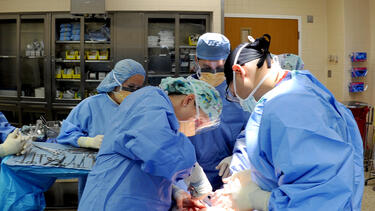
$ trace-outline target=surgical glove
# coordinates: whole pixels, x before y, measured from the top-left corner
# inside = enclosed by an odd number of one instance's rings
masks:
[[[259,186],[256,184],[252,182],[251,182],[246,185],[241,187],[239,192],[233,194],[233,206],[235,210],[244,211],[253,209],[256,210],[268,211],[268,207],[270,195],[271,194],[270,192],[261,190]]]
[[[3,144],[0,144],[0,157],[3,157],[9,155],[15,154],[21,152],[23,148],[25,142],[26,141],[22,140],[21,135],[18,128],[16,128],[13,132],[8,135]]]
[[[271,193],[266,191],[261,190],[259,186],[251,181],[251,171],[247,170],[243,171],[237,173],[230,177],[223,180],[225,184],[224,185],[223,195],[229,195],[232,200],[232,207],[236,210],[249,210],[253,209],[258,210],[263,210],[267,211],[268,209],[269,198]]]
[[[207,207],[205,205],[198,200],[196,199],[192,199],[189,193],[186,192],[178,187],[174,185],[172,185],[172,197],[176,202],[178,210],[190,210],[190,209],[194,210],[198,209],[197,210]]]
[[[229,156],[225,158],[216,166],[217,171],[218,169],[219,171],[218,175],[222,177],[222,178],[226,178],[230,176],[231,176],[230,167],[231,162],[232,160],[232,156]]]
[[[94,137],[82,137],[78,138],[78,142],[77,140],[79,146],[84,148],[88,148],[99,149],[102,143],[102,142],[104,135],[98,135]]]
[[[188,184],[189,188],[188,188],[191,194],[194,198],[202,199],[212,192],[212,187],[208,179],[201,166],[197,163],[194,164],[191,175],[185,179],[185,183]]]

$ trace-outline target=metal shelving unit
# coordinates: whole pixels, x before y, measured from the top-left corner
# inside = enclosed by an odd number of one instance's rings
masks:
[[[194,60],[196,47],[189,40],[189,36],[195,34],[201,34],[210,31],[210,14],[190,14],[175,12],[173,13],[153,13],[145,14],[145,41],[146,47],[144,53],[145,54],[144,65],[147,71],[147,83],[153,85],[158,85],[162,77],[175,76],[173,77],[190,75]],[[160,38],[156,41],[158,36]]]
[[[26,13],[0,14],[0,111],[4,113],[10,122],[16,126],[32,123],[43,114],[47,120],[61,120],[67,116],[72,108],[88,95],[102,80],[89,78],[87,74],[101,72],[108,73],[119,60],[130,58],[140,62],[145,68],[148,74],[146,80],[149,85],[157,85],[163,77],[172,76],[187,76],[191,73],[181,65],[181,56],[186,55],[185,51],[194,51],[195,47],[186,42],[189,32],[202,33],[210,30],[211,13],[170,12],[122,12],[108,13],[106,17],[92,16],[74,16],[68,13]],[[168,70],[152,71],[149,67],[154,65],[163,54],[159,52],[161,47],[148,46],[148,35],[157,35],[163,28],[172,30],[174,43],[169,45],[170,65]],[[76,22],[80,24],[79,40],[60,40],[60,23]],[[94,28],[104,24],[109,27],[110,39],[106,41],[85,40],[85,31],[90,28]],[[55,70],[58,65],[71,68],[78,66],[81,74],[79,78],[56,78]],[[109,60],[91,60],[85,59],[85,50],[93,50],[109,49]],[[65,89],[73,88],[77,90],[79,99],[62,99],[56,98],[56,90],[60,88]],[[28,51],[28,45],[35,41],[43,42],[44,50],[39,52]],[[74,49],[79,51],[80,59],[68,60],[62,52]]]

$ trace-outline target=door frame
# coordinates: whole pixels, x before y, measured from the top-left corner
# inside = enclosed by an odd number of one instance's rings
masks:
[[[298,22],[298,30],[299,34],[298,47],[298,54],[301,58],[302,56],[302,18],[301,16],[297,16],[279,15],[271,15],[257,14],[253,14],[237,13],[239,14],[233,13],[225,13],[224,15],[224,19],[225,17],[232,18],[261,18],[280,19],[290,19],[297,20]],[[225,22],[224,20],[223,25],[224,27]]]

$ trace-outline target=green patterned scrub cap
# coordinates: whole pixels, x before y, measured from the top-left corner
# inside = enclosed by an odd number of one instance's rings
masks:
[[[219,93],[214,87],[207,83],[203,81],[194,79],[186,79],[182,77],[174,78],[168,77],[161,80],[159,87],[163,90],[168,94],[195,94],[196,98],[196,102],[198,105],[212,120],[219,119],[222,111],[222,106],[223,106],[221,98]]]

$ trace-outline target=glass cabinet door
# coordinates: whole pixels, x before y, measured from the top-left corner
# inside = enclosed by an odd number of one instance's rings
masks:
[[[208,31],[207,26],[207,21],[208,19],[206,15],[181,15],[179,21],[179,58],[180,56],[179,63],[179,75],[188,75],[194,72],[195,66],[196,45],[198,40],[199,36],[207,32]]]
[[[31,17],[23,18],[21,15],[20,42],[20,68],[21,90],[21,98],[44,99],[45,97],[46,82],[45,69],[45,63],[46,59],[45,46],[46,42],[45,31],[45,17]]]
[[[0,97],[11,98],[17,98],[17,42],[17,18],[0,17]]]
[[[81,40],[81,18],[68,15],[55,15],[52,20],[52,60],[52,96],[54,102],[65,102],[77,104],[82,98],[81,95],[81,75]]]
[[[158,85],[162,77],[170,76],[175,75],[176,70],[175,53],[175,18],[172,14],[170,18],[148,17],[147,38],[148,74],[148,83],[152,85]]]
[[[84,28],[84,36],[85,40],[84,45],[85,60],[84,64],[85,78],[85,83],[84,98],[97,94],[96,88],[99,84],[113,68],[113,52],[111,52],[113,41],[111,40],[112,22],[112,18],[97,15],[92,17],[87,17],[83,20],[85,21]]]

